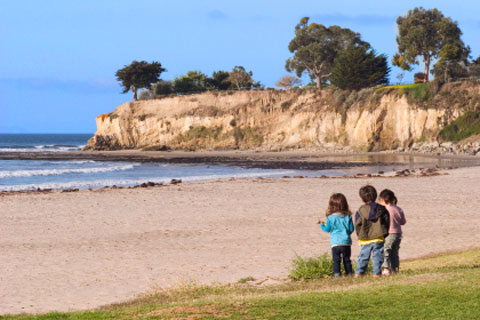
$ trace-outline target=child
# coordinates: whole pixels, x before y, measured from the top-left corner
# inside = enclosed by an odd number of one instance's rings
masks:
[[[379,203],[385,206],[390,215],[390,222],[389,235],[386,237],[384,247],[384,261],[382,267],[384,268],[382,272],[383,275],[388,276],[392,272],[399,272],[399,250],[402,237],[402,230],[401,226],[406,224],[406,219],[403,210],[397,206],[397,199],[395,195],[391,190],[385,189],[379,194]]]
[[[352,264],[350,259],[351,253],[351,247],[352,241],[350,236],[354,229],[351,212],[344,194],[336,193],[331,195],[326,215],[327,217],[327,222],[319,221],[322,230],[330,233],[330,242],[332,249],[333,267],[334,277],[338,277],[341,276],[341,262],[343,259],[343,263],[346,275],[352,275]]]
[[[355,272],[356,277],[365,274],[372,253],[373,251],[373,276],[378,278],[381,274],[381,268],[384,258],[384,238],[388,235],[389,225],[389,214],[385,207],[375,202],[377,195],[376,189],[372,186],[368,185],[363,187],[359,191],[360,197],[364,203],[359,209],[355,216],[355,227],[361,249],[358,258],[357,266]]]

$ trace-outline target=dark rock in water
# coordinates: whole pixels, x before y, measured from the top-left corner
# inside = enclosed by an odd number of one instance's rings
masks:
[[[282,178],[292,178],[289,176],[282,176]]]
[[[302,179],[305,177],[303,176],[295,176],[292,178]]]
[[[384,171],[379,171],[378,174],[383,175],[384,173]]]
[[[106,150],[119,150],[125,148],[120,145],[120,144],[117,137],[113,135],[96,135],[90,139],[87,144],[84,148],[84,150],[95,150],[99,151]]]
[[[182,180],[180,179],[171,179],[170,184],[174,184],[173,185],[177,184],[182,183]]]
[[[148,181],[148,182],[140,184],[139,187],[145,188],[149,187],[153,187],[157,185],[161,185],[162,184],[153,183],[155,182]]]
[[[64,189],[63,188],[62,193],[67,192],[77,192],[80,190],[77,188],[73,188],[69,189]]]

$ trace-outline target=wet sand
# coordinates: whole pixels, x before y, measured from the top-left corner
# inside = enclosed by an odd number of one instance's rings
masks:
[[[277,169],[318,170],[370,167],[376,166],[380,167],[396,165],[404,168],[435,167],[449,168],[448,167],[480,166],[480,156],[462,156],[442,155],[386,152],[326,153],[302,150],[275,152],[231,150],[227,151],[199,151],[195,152],[181,151],[171,151],[165,152],[157,151],[121,150],[119,151],[49,152],[0,152],[0,160],[85,160],[106,161],[149,162],[177,164],[213,164],[232,165],[250,168]]]
[[[86,309],[126,300],[157,287],[173,286],[192,280],[202,283],[220,282],[227,283],[249,276],[259,279],[267,277],[285,277],[294,255],[313,256],[330,251],[328,234],[322,232],[315,221],[322,217],[330,194],[334,192],[344,192],[354,210],[359,207],[358,188],[369,182],[379,189],[387,187],[395,191],[407,218],[401,250],[401,258],[414,258],[433,253],[479,246],[477,239],[480,222],[480,167],[449,170],[448,174],[430,177],[267,179],[247,179],[183,184],[133,189],[104,189],[92,191],[0,194],[0,314],[8,313],[62,311]],[[359,249],[354,235],[353,256],[358,254]]]

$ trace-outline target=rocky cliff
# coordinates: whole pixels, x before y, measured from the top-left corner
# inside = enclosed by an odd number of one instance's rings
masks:
[[[275,91],[206,92],[206,93],[124,103],[111,112],[97,117],[97,131],[86,147],[87,150],[137,149],[157,150],[168,149],[246,149],[279,150],[293,148],[313,148],[321,150],[361,150],[365,151],[404,148],[420,141],[435,141],[441,128],[464,112],[480,104],[480,85],[469,83],[452,83],[440,88],[432,85],[410,86],[396,86],[377,89],[366,89],[356,92],[349,92],[331,89],[317,90]]]

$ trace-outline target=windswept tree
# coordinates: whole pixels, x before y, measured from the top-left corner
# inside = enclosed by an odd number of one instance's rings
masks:
[[[288,75],[286,75],[281,78],[281,79],[277,81],[276,86],[282,88],[287,89],[291,89],[292,87],[300,85],[302,83],[301,79],[298,78],[294,76]]]
[[[326,82],[331,75],[335,59],[340,52],[350,47],[361,47],[370,48],[369,44],[360,39],[360,35],[347,28],[342,28],[338,26],[334,26],[326,27],[320,24],[313,23],[309,24],[309,17],[303,17],[295,28],[295,36],[288,45],[288,50],[295,55],[286,61],[285,69],[289,72],[295,72],[298,77],[301,77],[304,72],[308,73],[311,79],[316,81],[317,88],[321,88],[322,83]]]
[[[388,76],[390,69],[385,55],[376,55],[372,49],[367,49],[364,47],[351,47],[341,52],[335,60],[331,78],[331,83],[338,88],[345,89],[358,90],[367,87],[378,85],[383,85],[388,84]]]
[[[120,81],[123,88],[123,93],[127,93],[128,91],[132,90],[133,94],[133,100],[136,101],[137,99],[137,90],[143,88],[150,89],[153,84],[159,81],[160,74],[165,71],[159,62],[155,62],[149,63],[145,61],[134,61],[129,65],[128,65],[123,68],[118,70],[116,73],[117,80]]]
[[[424,82],[428,82],[430,67],[432,60],[438,57],[441,52],[443,57],[439,57],[445,65],[450,64],[453,60],[457,62],[462,59],[465,53],[469,50],[460,38],[462,33],[458,27],[457,23],[446,17],[437,9],[427,10],[421,7],[408,11],[407,15],[398,17],[396,21],[398,28],[398,34],[396,38],[398,48],[398,52],[393,58],[393,65],[397,66],[405,70],[412,70],[412,64],[419,64],[419,56],[425,64],[424,75]]]
[[[231,72],[229,74],[228,81],[229,81],[233,84],[236,89],[250,89],[255,86],[255,82],[252,77],[253,75],[252,71],[247,72],[245,68],[242,66],[235,66]]]

